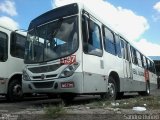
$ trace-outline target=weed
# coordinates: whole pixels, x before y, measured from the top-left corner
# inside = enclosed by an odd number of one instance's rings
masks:
[[[46,108],[45,109],[45,115],[49,118],[55,118],[53,119],[63,116],[66,112],[64,108],[64,105],[58,105],[56,106],[50,106]]]

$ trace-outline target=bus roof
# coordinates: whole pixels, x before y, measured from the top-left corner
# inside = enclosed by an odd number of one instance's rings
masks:
[[[13,30],[13,29],[2,26],[0,26],[2,28],[7,30],[11,32],[15,32],[21,35],[26,36],[27,34],[27,32],[23,32],[23,31],[16,29],[18,30]]]
[[[59,19],[65,16],[74,15],[72,14],[77,14],[78,12],[78,4],[74,3],[73,4],[69,4],[61,7],[56,8],[42,14],[31,21],[29,26],[29,30],[35,28],[33,27],[38,26],[44,23],[50,22],[51,21],[55,19]]]
[[[0,25],[1,28],[11,31],[15,31],[11,29]]]

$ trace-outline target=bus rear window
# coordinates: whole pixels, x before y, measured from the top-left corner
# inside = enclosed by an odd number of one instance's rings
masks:
[[[23,59],[24,58],[25,48],[26,37],[25,37],[21,35],[16,33],[12,33],[13,37],[12,35],[11,44],[11,55],[18,58],[22,58]]]
[[[5,62],[7,60],[8,54],[7,53],[8,49],[7,44],[8,44],[7,39],[7,34],[6,34],[2,32],[0,32],[0,60],[1,62]]]

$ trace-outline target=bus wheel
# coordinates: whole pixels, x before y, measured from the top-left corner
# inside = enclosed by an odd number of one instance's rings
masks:
[[[118,92],[117,95],[116,99],[120,99],[123,98],[124,94],[124,92]]]
[[[117,95],[117,86],[115,80],[111,77],[109,77],[108,86],[108,98],[111,100],[115,100]]]
[[[137,92],[140,94],[138,95],[145,96],[149,96],[150,94],[150,86],[149,82],[146,82],[146,90],[144,91]]]
[[[22,87],[20,82],[18,81],[20,80],[13,80],[9,83],[8,88],[8,92],[6,96],[6,99],[11,102],[18,101],[22,100],[23,96]]]
[[[104,93],[100,95],[100,97],[102,100],[106,100],[108,97],[108,93]]]

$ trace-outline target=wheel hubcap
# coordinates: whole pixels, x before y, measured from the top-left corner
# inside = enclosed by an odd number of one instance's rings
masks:
[[[150,94],[150,90],[148,84],[147,87],[147,93]]]
[[[14,95],[19,96],[23,95],[22,94],[22,89],[20,85],[18,84],[16,85],[15,85],[13,89]]]
[[[113,83],[109,83],[108,91],[110,99],[111,97],[112,99],[115,95],[115,87]]]

